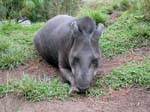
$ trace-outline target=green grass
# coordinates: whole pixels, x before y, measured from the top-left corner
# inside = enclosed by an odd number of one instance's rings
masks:
[[[4,84],[0,84],[0,96],[2,97],[6,95],[6,94],[13,93],[17,95],[22,95],[28,100],[34,102],[34,101],[38,101],[46,99],[61,99],[61,100],[69,96],[68,92],[69,88],[70,87],[66,84],[60,82],[60,80],[56,79],[54,79],[49,81],[43,80],[45,81],[36,80],[30,77],[28,76],[30,75],[25,75],[21,80],[17,81],[11,81],[7,83]]]
[[[150,88],[150,57],[146,57],[142,62],[137,62],[133,61],[121,66],[115,69],[111,72],[110,73],[105,75],[101,77],[96,80],[96,84],[94,88],[90,88],[90,92],[89,95],[93,96],[97,96],[105,94],[106,90],[110,88],[113,89],[118,89],[128,87],[129,85],[133,85],[136,84],[142,86],[146,88]]]
[[[105,25],[105,29],[106,29],[103,36],[100,40],[100,46],[102,50],[105,57],[111,57],[120,54],[122,54],[130,50],[131,49],[143,47],[148,46],[150,46],[150,22],[145,20],[146,18],[145,14],[148,14],[148,11],[147,13],[145,12],[142,4],[143,4],[141,0],[137,1],[127,0],[103,0],[99,1],[94,1],[89,3],[91,4],[85,4],[81,9],[78,15],[79,17],[81,16],[85,16],[87,15],[95,19],[97,24],[100,23],[106,24]],[[115,23],[111,24],[108,24],[110,19],[109,18],[109,14],[110,14],[115,10],[123,11],[122,12],[122,14]],[[146,1],[150,1],[148,0],[144,0],[146,5]]]
[[[26,60],[31,58],[36,55],[35,54],[33,44],[33,40],[35,31],[36,31],[41,27],[43,23],[40,23],[34,24],[30,26],[23,26],[19,24],[17,24],[13,22],[5,22],[0,24],[0,69],[4,69],[13,68],[24,62]]]
[[[81,11],[79,17],[88,16],[93,18],[96,22],[96,24],[101,23],[105,24],[105,23],[108,18],[108,16],[106,14],[102,13],[98,10],[92,10],[88,8],[86,8],[82,10],[82,13]]]
[[[119,19],[118,21],[111,25],[106,28],[106,29],[103,36],[100,41],[100,46],[103,52],[102,53],[107,57],[111,57],[115,55],[121,54],[131,49],[143,47],[148,46],[150,46],[150,23],[139,20],[136,19],[136,16],[140,15],[137,13],[125,12]]]
[[[129,85],[136,84],[143,86],[147,88],[150,88],[150,58],[142,62],[131,62],[123,66],[113,70],[110,74],[106,75],[103,80],[104,82],[108,87],[113,89],[117,89],[129,86]]]
[[[111,72],[110,73],[96,79],[95,82],[95,86],[90,88],[86,95],[95,97],[96,96],[105,95],[107,90],[110,88],[113,89],[118,89],[122,88],[127,87],[130,85],[138,84],[139,85],[143,86],[146,88],[150,88],[150,57],[146,57],[142,62],[130,62],[120,67],[115,69]],[[31,78],[27,75],[20,80],[18,81],[12,81],[4,84],[0,84],[0,96],[2,97],[10,93],[13,93],[17,95],[23,95],[27,100],[32,101],[38,101],[46,99],[65,99],[69,97],[74,96],[73,94],[69,94],[69,85],[65,83],[59,82],[61,81],[56,78],[49,81],[43,80],[36,80],[32,78]]]
[[[100,1],[96,0],[98,1],[92,1],[88,3],[88,2],[83,5],[79,12],[77,16],[80,17],[85,16],[89,16],[93,18],[93,20],[94,18],[97,24],[100,23],[102,23],[107,25],[107,21],[109,20],[109,15],[112,14],[113,11],[116,10],[121,11],[125,11],[129,8],[131,3],[134,4],[131,1],[127,0],[98,0]]]

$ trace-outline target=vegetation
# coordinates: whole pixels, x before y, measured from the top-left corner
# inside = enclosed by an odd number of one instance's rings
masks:
[[[140,64],[133,62],[129,63],[131,64],[124,65],[124,66],[114,70],[103,79],[104,83],[110,88],[115,89],[124,88],[122,87],[127,87],[128,85],[137,84],[142,86],[142,85],[146,87],[146,88],[150,88],[150,76],[149,72],[150,68],[150,60],[146,60],[149,62],[139,63]]]
[[[122,14],[118,21],[111,25],[107,27],[105,32],[100,42],[100,45],[102,49],[103,53],[106,57],[111,57],[118,54],[121,54],[131,49],[148,46],[150,46],[150,24],[148,19],[149,17],[150,12],[147,5],[143,5],[150,2],[150,0],[143,0],[145,1],[141,1],[135,2],[134,0],[134,5],[130,6],[130,8]]]
[[[142,62],[137,62],[133,61],[125,64],[120,67],[115,69],[111,72],[101,77],[96,80],[96,85],[95,87],[90,89],[90,95],[94,96],[98,96],[103,94],[105,93],[107,89],[118,89],[128,87],[130,85],[135,85],[135,84],[140,86],[144,86],[146,88],[150,88],[150,73],[149,75],[150,69],[150,57],[146,57]]]
[[[88,16],[93,18],[96,22],[96,24],[100,23],[104,23],[104,25],[108,17],[107,15],[100,12],[96,10],[92,10],[87,8],[88,9],[84,9],[84,11],[80,12],[80,15],[78,15],[82,17],[83,16]]]
[[[53,98],[58,99],[63,99],[69,96],[68,92],[69,86],[67,84],[63,84],[57,79],[55,79],[51,81],[38,81],[32,78],[27,75],[26,75],[19,81],[17,81],[9,82],[5,84],[0,84],[0,95],[1,97],[7,94],[12,93],[16,94],[17,95],[23,95],[27,100],[34,101],[39,101],[45,99],[49,99]]]
[[[96,20],[97,25],[98,23],[102,23],[106,25],[107,25],[106,23],[109,18],[109,15],[113,13],[114,10],[125,11],[130,7],[130,3],[132,3],[128,1],[130,0],[108,0],[110,1],[104,0],[96,0],[98,1],[89,2],[91,3],[86,3],[81,9],[78,15],[79,17],[82,16],[89,16]]]
[[[22,63],[23,63],[28,59],[35,57],[35,53],[33,45],[33,41],[34,33],[36,30],[40,28],[43,23],[34,24],[31,26],[23,26],[19,24],[17,24],[13,22],[5,22],[1,25],[0,30],[0,68],[2,69],[13,68],[17,66]]]
[[[104,33],[104,34],[100,41],[100,45],[102,49],[103,53],[106,57],[111,57],[118,54],[121,54],[129,50],[130,49],[148,46],[150,46],[150,23],[139,20],[136,19],[137,13],[125,12],[119,19],[119,20],[110,26],[108,26],[108,27]]]
[[[32,21],[34,22],[37,21],[45,21],[54,16],[58,14],[65,14],[74,15],[76,12],[79,6],[78,6],[81,1],[82,0],[0,0],[0,15],[1,19],[17,19],[22,17],[26,17]]]

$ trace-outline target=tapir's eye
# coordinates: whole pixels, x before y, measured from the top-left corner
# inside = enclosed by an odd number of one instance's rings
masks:
[[[94,67],[98,67],[98,59],[92,59],[91,63]]]
[[[78,57],[74,57],[72,63],[72,65],[77,65],[75,64],[79,63],[79,58]]]

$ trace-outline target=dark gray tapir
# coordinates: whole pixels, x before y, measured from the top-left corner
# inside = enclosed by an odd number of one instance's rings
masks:
[[[54,17],[47,22],[40,30],[38,30],[35,36],[34,41],[35,46],[40,55],[48,62],[53,65],[59,68],[62,74],[63,78],[67,81],[69,81],[71,85],[70,92],[85,92],[89,87],[92,80],[96,73],[96,71],[100,63],[101,53],[100,54],[99,43],[99,39],[102,33],[104,28],[104,24],[98,24],[98,26],[97,27],[95,22],[92,18],[88,17],[79,18],[79,19],[66,15],[59,15],[55,17]]]

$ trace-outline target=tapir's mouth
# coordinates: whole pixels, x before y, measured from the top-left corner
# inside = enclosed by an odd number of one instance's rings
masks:
[[[79,93],[85,93],[89,88],[89,86],[85,86],[87,87],[77,87],[79,91]]]
[[[89,89],[87,88],[85,89],[79,89],[79,93],[87,93],[85,92]]]

